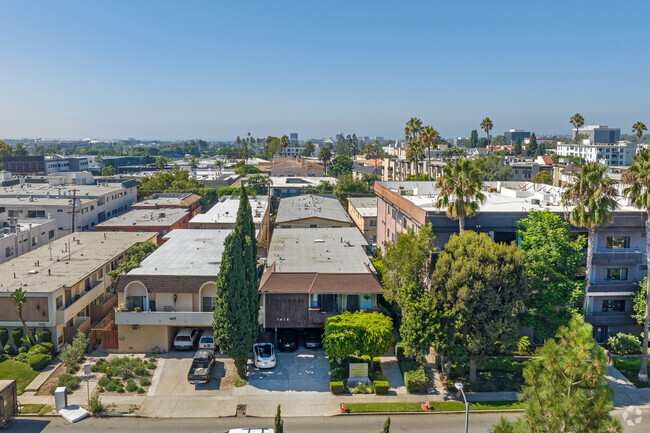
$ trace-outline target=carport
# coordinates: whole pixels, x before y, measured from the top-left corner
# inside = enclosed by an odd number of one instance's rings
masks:
[[[268,370],[258,369],[251,363],[249,363],[249,386],[260,390],[275,391],[329,392],[329,363],[323,349],[311,350],[300,347],[297,351],[289,352],[276,351],[276,367]]]

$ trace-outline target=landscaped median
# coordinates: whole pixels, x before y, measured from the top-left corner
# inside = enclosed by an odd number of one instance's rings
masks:
[[[465,411],[465,403],[457,401],[446,401],[442,402],[429,402],[430,410],[424,409],[424,402],[395,402],[391,403],[387,402],[375,403],[344,403],[346,413],[395,413],[402,412],[406,413],[411,412],[436,412]],[[470,411],[496,411],[523,410],[523,403],[516,401],[485,401],[483,402],[470,402]]]

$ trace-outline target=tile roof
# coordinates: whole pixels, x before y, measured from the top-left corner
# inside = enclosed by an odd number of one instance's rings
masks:
[[[207,276],[189,275],[185,276],[173,275],[136,275],[125,274],[118,276],[115,287],[116,292],[124,292],[124,288],[131,282],[138,281],[144,284],[150,292],[163,293],[198,293],[201,286],[207,282],[216,282],[217,276]]]
[[[349,273],[330,274],[312,273],[281,273],[275,272],[272,267],[264,274],[260,283],[260,292],[285,293],[382,293],[382,287],[374,273],[363,273],[359,274]]]

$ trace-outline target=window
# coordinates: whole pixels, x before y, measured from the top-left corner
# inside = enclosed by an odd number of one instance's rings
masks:
[[[58,214],[59,213],[62,213],[63,211],[63,209],[57,209]]]
[[[606,280],[627,280],[628,269],[626,268],[607,268],[606,271]]]
[[[213,312],[215,307],[215,297],[203,297],[202,300],[202,312]]]
[[[602,303],[602,312],[625,312],[625,300],[603,300]]]
[[[322,312],[334,312],[338,311],[337,299],[337,295],[333,294],[318,294],[319,305]]]
[[[158,231],[159,235],[161,236],[165,236],[168,232],[167,230],[163,229],[159,230]]]
[[[54,230],[50,230],[48,234],[49,238],[49,239],[53,239],[55,235],[55,231]]]
[[[310,228],[317,228],[317,224],[310,224]]]
[[[5,252],[5,257],[9,257],[13,255],[14,254],[13,247],[6,247]]]
[[[373,235],[369,236],[369,239],[371,243],[375,243],[376,241],[376,236],[371,236]]]
[[[38,243],[38,236],[33,236],[35,237],[32,237],[31,245],[34,246],[36,246]]]
[[[36,211],[28,210],[28,218],[44,218],[45,216],[45,212],[44,210]]]
[[[370,219],[369,222],[369,226],[372,227],[376,227],[377,225],[377,220],[375,219]]]
[[[58,310],[62,309],[63,305],[63,295],[62,295],[56,298],[56,309]]]
[[[516,240],[516,233],[514,232],[501,232],[495,231],[493,237],[493,241],[496,243],[504,243],[508,244]]]
[[[630,236],[611,236],[607,237],[606,248],[611,249],[628,249],[630,245]]]
[[[19,211],[17,210],[9,210],[8,213],[8,217],[12,218],[13,217],[19,217]]]

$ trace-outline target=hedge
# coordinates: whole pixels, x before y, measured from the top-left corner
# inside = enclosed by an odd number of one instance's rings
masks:
[[[7,328],[0,328],[0,346],[3,347],[7,344],[9,337],[9,333]]]
[[[378,395],[383,395],[388,394],[389,385],[387,381],[381,381],[376,380],[374,383],[375,393]]]
[[[406,387],[407,393],[426,393],[428,388],[428,379],[422,366],[416,370],[406,372],[404,375],[404,380]]]
[[[39,371],[49,365],[52,360],[52,358],[50,354],[37,353],[37,354],[30,355],[27,361],[30,367],[34,370]]]
[[[22,343],[21,338],[22,340],[24,334],[22,328],[18,328],[11,331],[11,339],[13,343],[15,348],[18,349],[22,346]]]
[[[404,343],[403,342],[399,342],[395,344],[395,354],[398,361],[400,362],[406,358],[405,351]]]
[[[46,328],[47,329],[43,329],[42,334],[42,338],[43,342],[52,344],[51,343],[52,341],[52,334],[50,330]]]
[[[343,381],[331,381],[330,384],[330,389],[331,393],[335,394],[339,394],[343,393],[344,389],[344,385]]]

